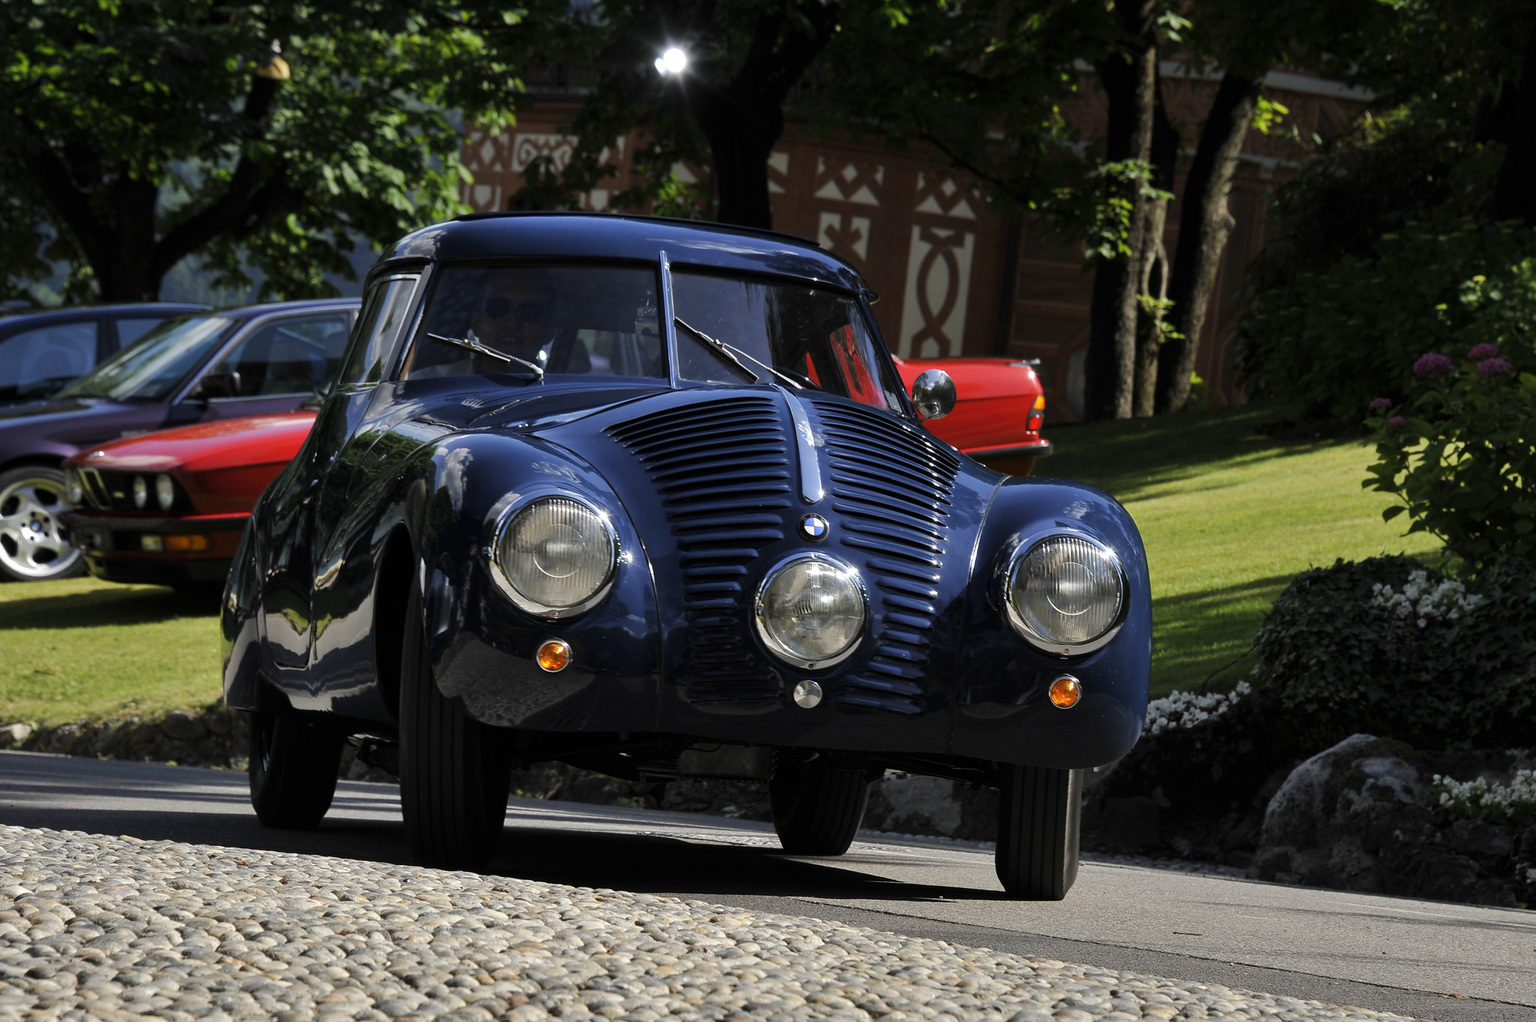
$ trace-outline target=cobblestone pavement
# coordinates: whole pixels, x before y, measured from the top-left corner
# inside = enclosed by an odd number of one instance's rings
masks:
[[[844,1019],[1126,1022],[1142,1019],[1378,1020],[1401,1016],[966,947],[808,918],[749,912],[701,902],[331,858],[0,826],[0,1020],[60,1019],[482,1019],[599,1021]]]

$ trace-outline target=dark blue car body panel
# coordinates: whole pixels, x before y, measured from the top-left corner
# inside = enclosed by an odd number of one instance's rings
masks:
[[[970,461],[923,430],[909,411],[880,411],[824,392],[773,385],[670,384],[665,380],[472,376],[400,381],[341,383],[328,399],[304,449],[259,502],[231,574],[223,615],[226,702],[237,709],[326,714],[352,732],[390,741],[396,736],[400,629],[423,628],[438,687],[464,714],[507,731],[528,759],[577,757],[589,735],[594,749],[649,737],[677,747],[710,742],[828,750],[881,763],[970,777],[998,763],[1090,768],[1122,756],[1137,740],[1146,708],[1151,648],[1149,585],[1142,543],[1126,511],[1108,495],[1080,484],[1005,477]],[[634,217],[550,216],[469,218],[413,233],[369,277],[419,272],[418,308],[436,265],[475,259],[616,260],[706,267],[821,284],[857,297],[870,324],[867,288],[853,269],[801,240]],[[517,610],[496,587],[490,557],[495,523],[510,501],[541,493],[578,495],[607,514],[617,533],[620,560],[612,591],[590,612],[553,622]],[[1113,549],[1126,572],[1125,622],[1107,646],[1069,660],[1027,645],[1005,620],[999,574],[1021,537],[1052,530],[1084,534]],[[854,655],[831,669],[799,670],[769,655],[752,628],[753,596],[767,568],[812,544],[796,526],[813,510],[832,524],[816,547],[855,567],[867,584],[870,624]],[[576,653],[571,667],[552,675],[533,662],[540,643],[561,638]],[[1082,680],[1083,700],[1069,711],[1053,707],[1045,688],[1065,671]],[[805,677],[819,681],[827,697],[812,710],[796,706],[790,691]],[[400,609],[413,582],[423,591],[422,621],[403,621]]]

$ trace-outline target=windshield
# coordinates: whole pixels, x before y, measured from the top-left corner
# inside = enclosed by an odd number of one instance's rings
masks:
[[[738,382],[756,375],[762,382],[785,381],[833,393],[873,407],[896,411],[902,407],[900,392],[853,298],[839,291],[695,272],[674,272],[673,287],[681,378],[709,382]],[[711,351],[713,341],[725,346],[727,352]]]
[[[163,401],[169,398],[178,386],[229,334],[236,324],[233,319],[216,316],[194,316],[167,321],[60,393],[59,397],[103,397],[119,400]]]
[[[455,265],[441,269],[401,375],[408,379],[475,374],[511,373],[531,379],[550,374],[666,378],[666,365],[656,312],[655,271],[649,267],[598,265],[515,266]]]

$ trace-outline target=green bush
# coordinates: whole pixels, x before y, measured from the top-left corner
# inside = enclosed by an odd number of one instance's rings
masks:
[[[1463,285],[1459,303],[1469,317],[1448,349],[1465,354],[1460,363],[1438,350],[1421,354],[1413,364],[1414,379],[1406,401],[1395,407],[1388,397],[1374,399],[1367,423],[1376,433],[1377,460],[1363,486],[1394,495],[1401,501],[1382,513],[1387,520],[1406,512],[1411,520],[1409,532],[1426,531],[1443,539],[1448,552],[1475,570],[1508,556],[1536,557],[1536,374],[1536,259],[1527,258],[1496,282],[1479,275]]]
[[[1499,748],[1528,746],[1536,732],[1536,583],[1531,563],[1515,557],[1489,568],[1471,588],[1400,555],[1344,563],[1302,573],[1283,591],[1259,631],[1254,648],[1259,662],[1251,679],[1256,690],[1277,700],[1289,724],[1311,748],[1324,748],[1358,731],[1394,738],[1424,749],[1463,747]]]
[[[1503,297],[1502,284],[1519,276],[1521,267],[1536,253],[1536,233],[1510,223],[1489,224],[1461,217],[1442,230],[1419,224],[1380,237],[1370,258],[1346,254],[1322,272],[1298,274],[1287,288],[1266,292],[1245,321],[1243,363],[1249,395],[1275,397],[1302,405],[1309,416],[1349,423],[1359,422],[1373,398],[1386,397],[1396,403],[1408,397],[1414,380],[1411,366],[1424,352],[1449,350],[1467,336],[1493,328],[1479,320],[1501,318],[1515,309],[1498,301],[1471,304],[1463,300],[1466,284],[1481,276]],[[1528,333],[1536,323],[1525,306],[1520,327]]]

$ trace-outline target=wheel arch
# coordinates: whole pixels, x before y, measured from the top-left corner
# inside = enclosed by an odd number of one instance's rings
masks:
[[[406,620],[408,596],[416,571],[417,554],[408,529],[402,523],[392,529],[382,547],[374,586],[373,634],[376,674],[383,702],[398,721],[400,715],[401,647],[399,640],[408,624]],[[392,637],[397,641],[380,643],[380,637]]]

